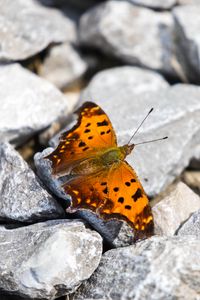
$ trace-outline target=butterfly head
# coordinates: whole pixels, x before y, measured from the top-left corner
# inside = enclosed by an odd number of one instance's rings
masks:
[[[124,157],[125,157],[131,153],[135,146],[135,144],[127,144],[121,147],[120,146],[121,149],[122,154],[123,152]]]

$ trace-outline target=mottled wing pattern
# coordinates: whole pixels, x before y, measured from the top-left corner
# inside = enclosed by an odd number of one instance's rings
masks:
[[[68,131],[64,132],[61,136],[59,144],[57,148],[49,155],[46,158],[52,161],[53,174],[59,175],[66,174],[68,169],[73,165],[79,162],[84,159],[88,158],[92,155],[95,156],[98,150],[116,146],[116,136],[111,123],[108,117],[104,111],[97,105],[91,102],[85,102],[76,112],[79,116],[78,120],[74,127]]]
[[[150,206],[146,195],[141,184],[138,179],[133,169],[125,162],[115,163],[110,169],[103,170],[96,174],[77,177],[68,182],[64,186],[65,192],[72,196],[72,209],[89,209],[97,213],[105,219],[116,219],[128,222],[129,225],[136,230],[144,232],[148,235],[153,232],[153,220]]]
[[[140,182],[137,177],[136,173],[126,161],[122,161],[118,164],[113,166],[110,171],[107,180],[107,185],[108,191],[107,195],[107,200],[104,204],[99,211],[100,215],[105,219],[117,218],[125,221],[136,230],[145,232],[151,234],[153,230],[153,219],[148,199]]]

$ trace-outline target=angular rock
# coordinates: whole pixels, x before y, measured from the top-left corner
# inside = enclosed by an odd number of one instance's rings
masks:
[[[63,210],[53,197],[44,189],[40,181],[19,154],[7,143],[0,143],[0,195],[1,199],[0,204],[0,220],[8,220],[24,222],[32,222],[38,220],[51,219],[63,216],[64,214]]]
[[[88,100],[92,101],[96,101],[94,97],[99,93],[100,94],[103,87],[108,93],[112,94],[116,92],[116,88],[119,92],[124,93],[122,92],[129,93],[130,89],[130,92],[136,94],[141,94],[145,92],[158,91],[169,86],[168,82],[159,74],[155,72],[137,67],[129,66],[124,66],[122,67],[117,67],[102,71],[98,73],[92,78],[86,91],[88,97]]]
[[[1,86],[0,93],[0,104],[1,108],[0,113],[0,140],[11,141],[18,145],[38,132],[45,129],[53,123],[59,123],[67,118],[69,112],[68,105],[68,101],[66,97],[50,83],[27,70],[23,68],[18,64],[12,64],[10,65],[0,66],[0,82]]]
[[[153,207],[153,211],[155,227],[155,233],[161,235],[174,235],[184,221],[185,221],[189,218],[191,214],[200,209],[200,197],[195,193],[186,185],[180,181],[177,185],[174,191],[173,191],[166,197],[158,203]]]
[[[10,0],[5,1],[1,0],[0,3],[1,8],[0,15],[1,20],[0,25],[0,38],[1,42],[0,55],[0,61],[17,60],[21,60],[26,59],[40,52],[44,49],[51,43],[55,43],[67,41],[76,41],[76,36],[75,25],[71,20],[55,9],[46,8],[34,0],[28,0],[24,1],[18,0],[14,1]]]
[[[3,226],[0,227],[0,251],[1,255],[0,278],[0,286],[1,290],[16,294],[20,296],[40,299],[54,299],[58,297],[75,291],[82,281],[90,277],[98,265],[101,257],[102,249],[102,240],[98,233],[85,228],[84,224],[78,220],[55,220],[36,224],[30,226],[13,229],[7,229]]]
[[[48,55],[45,59],[39,70],[39,75],[50,81],[60,89],[64,89],[71,84],[73,84],[82,77],[88,67],[76,49],[71,45],[67,43],[59,45],[55,46],[50,49]]]
[[[181,299],[185,300],[190,299],[197,299],[199,294],[200,278],[200,263],[199,259],[200,241],[193,237],[155,237],[141,242],[133,246],[111,250],[106,252],[103,256],[99,266],[89,280],[85,281],[81,287],[76,291],[73,298],[74,300],[93,299],[111,299],[116,300],[121,299],[128,300],[133,299],[137,300],[141,299],[145,300],[170,299]]]
[[[127,158],[129,162],[135,169],[146,191],[149,196],[154,196],[169,185],[183,170],[187,166],[194,155],[197,156],[197,150],[200,150],[200,125],[199,121],[200,117],[200,88],[197,86],[183,84],[179,84],[153,92],[147,91],[140,94],[135,94],[135,87],[131,85],[127,87],[119,84],[116,88],[112,87],[112,81],[109,89],[108,82],[102,83],[100,89],[98,84],[89,84],[81,97],[81,101],[93,100],[103,108],[110,118],[118,138],[118,144],[122,145],[128,142],[134,132],[149,110],[154,106],[154,111],[139,131],[132,142],[135,143],[149,140],[160,137],[169,136],[168,140],[137,146]],[[188,99],[190,99],[190,105],[188,105]]]
[[[176,3],[178,1],[174,0],[164,0],[166,1],[160,0],[131,0],[129,1],[133,3],[134,4],[144,6],[154,9],[169,9],[173,7]]]
[[[175,50],[175,46],[173,40],[173,19],[170,13],[166,12],[155,12],[149,9],[136,6],[127,1],[116,1],[112,0],[99,5],[83,14],[80,21],[80,40],[83,45],[97,48],[109,55],[114,56],[125,62],[145,67],[163,72],[171,76],[177,76],[174,67],[174,61],[176,61],[174,56]]]
[[[179,51],[178,52],[180,57],[179,58],[184,69],[186,76],[189,80],[193,82],[200,83],[199,76],[200,78],[200,66],[199,55],[200,47],[199,43],[200,35],[199,29],[200,25],[200,21],[199,17],[200,11],[200,5],[189,5],[185,6],[180,6],[176,7],[173,11],[174,21],[175,19],[176,38],[178,42]]]
[[[199,239],[200,239],[200,210],[196,211],[198,212],[193,213],[191,217],[181,226],[176,235],[183,236],[193,235]]]

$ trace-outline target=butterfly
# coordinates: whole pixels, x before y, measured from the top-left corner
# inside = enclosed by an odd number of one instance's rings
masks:
[[[106,220],[111,219],[116,219],[127,222],[136,232],[141,232],[148,236],[153,233],[153,217],[147,196],[135,172],[125,159],[131,152],[135,145],[133,144],[127,144],[123,146],[118,146],[116,136],[110,120],[104,111],[96,104],[92,102],[85,102],[76,112],[78,115],[78,120],[74,127],[62,134],[57,148],[49,155],[44,157],[52,162],[52,174],[59,176],[70,175],[68,180],[63,184],[63,188],[66,193],[71,196],[71,207],[72,211],[80,209],[90,210]]]

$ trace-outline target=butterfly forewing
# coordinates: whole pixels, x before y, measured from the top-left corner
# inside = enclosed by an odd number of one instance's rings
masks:
[[[99,150],[104,149],[116,146],[116,136],[111,123],[108,117],[102,109],[97,105],[91,102],[87,102],[75,112],[79,115],[78,120],[74,127],[70,130],[65,132],[61,135],[60,142],[57,148],[50,155],[46,157],[52,161],[53,174],[66,174],[69,169],[76,164],[77,164],[82,160],[86,159],[93,155],[96,155]]]

